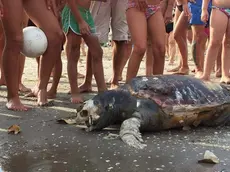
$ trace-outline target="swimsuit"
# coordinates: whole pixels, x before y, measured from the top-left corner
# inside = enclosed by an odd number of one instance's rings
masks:
[[[75,34],[80,35],[81,35],[79,25],[76,20],[69,7],[67,6],[65,6],[62,12],[62,16],[61,14],[62,20],[62,24],[64,33],[67,34],[69,30],[69,27]],[[89,25],[91,34],[96,32],[96,30],[93,18],[89,10],[82,7],[78,6],[78,9],[84,21]]]
[[[152,15],[153,15],[160,9],[160,5],[148,5],[147,10],[146,8],[145,15],[148,20]],[[128,5],[127,10],[131,8],[135,8],[136,6],[135,2],[128,2]]]
[[[224,13],[224,15],[225,13],[228,18],[230,17],[230,8],[221,8],[214,6],[212,6],[213,9],[217,9]]]

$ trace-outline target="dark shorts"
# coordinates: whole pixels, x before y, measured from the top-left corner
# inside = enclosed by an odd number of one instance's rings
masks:
[[[173,31],[173,26],[174,26],[173,22],[168,23],[165,27],[166,31],[166,33],[170,34],[169,33]]]
[[[29,19],[27,26],[37,26]]]

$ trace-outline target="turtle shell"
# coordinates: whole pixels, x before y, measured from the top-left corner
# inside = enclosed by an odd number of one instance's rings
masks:
[[[174,75],[155,75],[157,76],[147,77],[140,76],[133,79],[126,85],[126,87],[132,95],[141,98],[147,98],[152,100],[158,104],[163,110],[168,112],[183,111],[188,111],[193,110],[204,109],[209,107],[213,107],[228,103],[230,103],[230,95],[229,91],[226,86],[217,83],[209,82],[205,82],[190,76]]]

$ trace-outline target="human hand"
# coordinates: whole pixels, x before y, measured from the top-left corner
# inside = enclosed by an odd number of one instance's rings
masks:
[[[167,24],[171,21],[172,21],[173,17],[172,12],[171,12],[167,10],[165,13],[164,17],[164,21],[166,25]]]
[[[90,35],[91,31],[90,33],[90,28],[88,24],[83,20],[83,21],[79,23],[80,34],[81,33],[83,35]]]
[[[186,17],[187,15],[188,19],[190,19],[192,14],[191,13],[189,9],[188,4],[187,3],[183,5],[183,11]]]
[[[47,5],[48,10],[52,10],[55,16],[58,17],[59,15],[57,5],[56,0],[45,0]]]
[[[202,10],[201,16],[201,20],[205,23],[208,21],[209,17],[209,15],[208,10]]]

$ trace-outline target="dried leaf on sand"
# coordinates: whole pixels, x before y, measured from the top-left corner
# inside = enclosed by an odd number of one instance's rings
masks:
[[[9,127],[8,130],[9,135],[10,133],[13,134],[17,134],[21,132],[20,127],[17,125],[13,125]]]

